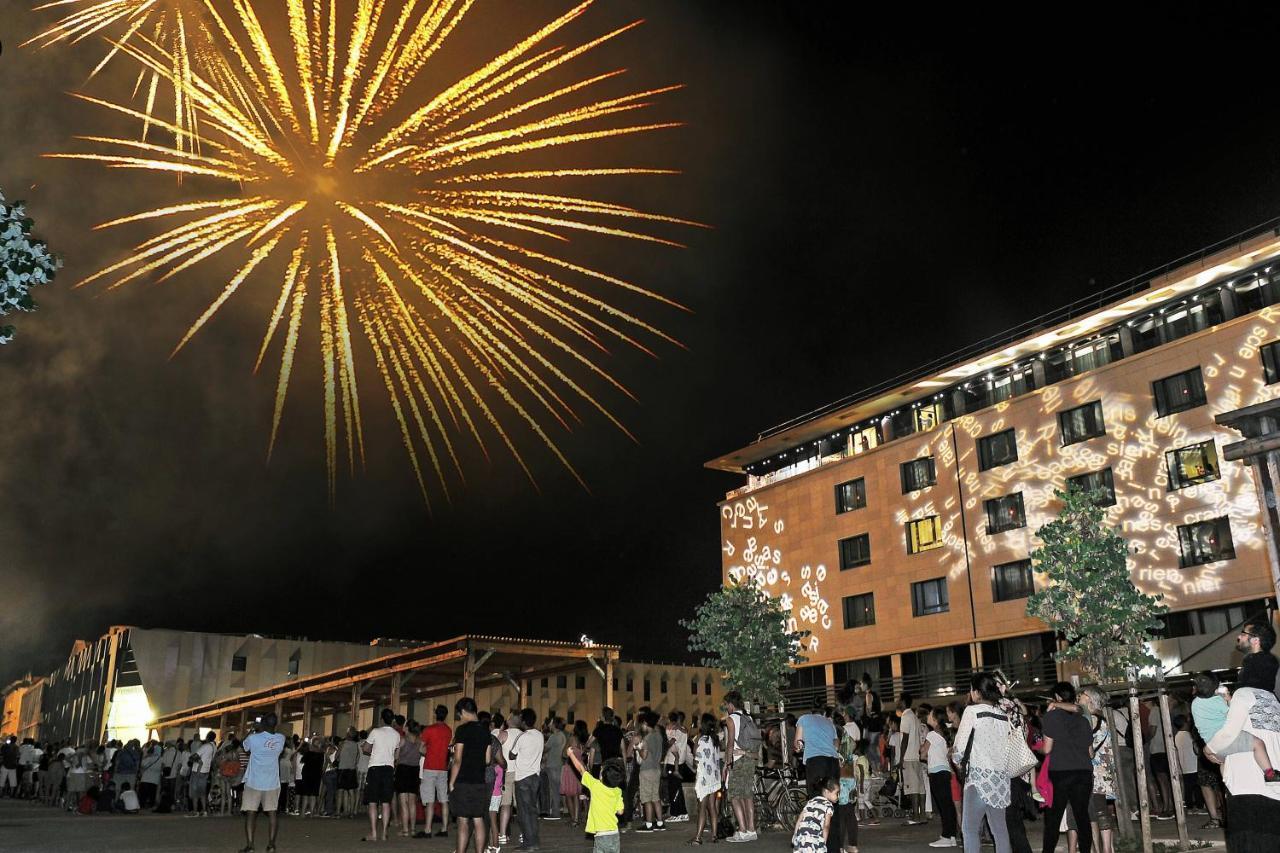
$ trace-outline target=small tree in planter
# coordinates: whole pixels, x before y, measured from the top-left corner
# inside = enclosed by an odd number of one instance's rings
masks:
[[[741,692],[746,701],[761,704],[778,704],[782,699],[780,688],[787,680],[792,666],[805,660],[799,649],[805,632],[787,630],[788,613],[777,599],[770,597],[751,582],[739,584],[731,582],[708,596],[695,612],[694,618],[679,622],[690,634],[688,649],[705,653],[701,664],[723,670],[727,688]]]
[[[32,220],[26,216],[25,205],[20,201],[10,204],[6,203],[4,196],[0,193],[0,318],[14,311],[29,312],[35,310],[35,303],[30,294],[30,287],[52,281],[62,261],[51,254],[43,241],[31,239]],[[13,326],[0,325],[0,344],[8,343],[13,337]]]
[[[1146,595],[1134,586],[1127,563],[1128,544],[1114,529],[1104,523],[1103,492],[1054,491],[1063,505],[1056,519],[1037,530],[1036,534],[1043,544],[1030,555],[1036,570],[1045,574],[1048,584],[1028,598],[1026,613],[1045,621],[1051,628],[1065,637],[1068,647],[1057,654],[1058,661],[1076,661],[1091,676],[1100,681],[1129,667],[1143,668],[1160,664],[1145,648],[1161,627],[1159,617],[1167,611],[1159,596]]]

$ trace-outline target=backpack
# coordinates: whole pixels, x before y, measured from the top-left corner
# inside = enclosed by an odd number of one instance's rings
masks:
[[[232,756],[224,759],[219,765],[219,775],[225,778],[234,778],[240,773],[240,763],[237,757]]]
[[[745,712],[741,712],[736,715],[739,721],[738,730],[735,734],[735,743],[746,753],[753,756],[758,753],[762,740],[760,731],[753,717]]]

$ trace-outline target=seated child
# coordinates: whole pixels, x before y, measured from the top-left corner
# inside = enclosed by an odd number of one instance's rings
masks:
[[[1192,716],[1201,739],[1207,743],[1224,726],[1229,709],[1229,693],[1225,685],[1220,685],[1217,677],[1212,672],[1202,672],[1194,678],[1196,697],[1192,703]],[[1271,766],[1265,744],[1253,735],[1242,731],[1231,745],[1217,753],[1219,757],[1251,751],[1263,774],[1267,784],[1280,784],[1280,774]]]
[[[121,810],[128,814],[136,814],[140,812],[139,802],[137,793],[131,789],[130,783],[126,782],[121,785],[121,791],[119,799]]]

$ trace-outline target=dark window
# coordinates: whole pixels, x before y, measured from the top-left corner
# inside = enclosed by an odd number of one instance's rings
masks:
[[[1169,488],[1172,490],[1215,480],[1221,477],[1213,439],[1193,445],[1168,451],[1165,455],[1169,479]]]
[[[1198,366],[1190,370],[1158,380],[1152,383],[1157,413],[1159,417],[1191,409],[1206,404],[1206,397],[1201,370]]]
[[[1009,429],[990,436],[979,438],[977,444],[981,471],[1016,461],[1018,457],[1016,443],[1015,430]]]
[[[704,684],[704,695],[710,696],[712,691],[712,684],[710,680],[707,680]]]
[[[1021,528],[1026,526],[1023,498],[1021,491],[1013,494],[987,500],[984,504],[987,520],[987,533],[992,534],[1014,529]]]
[[[547,677],[542,677],[540,681],[540,686],[543,688],[547,688],[549,683]],[[616,690],[616,685],[615,688]]]
[[[525,694],[528,696],[532,694],[534,688],[532,679],[527,681]]]
[[[874,596],[872,592],[858,595],[843,597],[844,625],[845,629],[875,625]]]
[[[869,534],[864,534],[844,539],[839,541],[840,568],[843,570],[868,564],[871,559],[869,544]]]
[[[1267,384],[1273,384],[1280,381],[1280,341],[1261,346],[1261,351],[1265,382]]]
[[[835,487],[836,509],[837,514],[849,512],[866,506],[865,483],[863,477],[839,484]]]
[[[236,672],[243,672],[247,670],[247,656],[236,655],[232,657],[231,664],[231,671]]]
[[[912,593],[913,615],[919,616],[943,613],[949,611],[949,600],[946,578],[937,578],[912,584]]]
[[[561,675],[556,677],[556,687],[559,689],[567,689],[567,676]]]
[[[630,674],[626,678],[626,692],[634,692],[633,683],[633,678]]]
[[[295,676],[299,674],[300,668],[300,658],[301,650],[297,649],[290,657],[288,663],[288,675]]]
[[[698,689],[699,683],[696,677],[691,680],[691,695],[695,696],[698,695]]]
[[[612,680],[612,690],[617,693],[619,689],[619,681],[618,677],[614,676]]]
[[[649,679],[643,679],[643,698],[645,701],[649,701],[651,697],[651,687]]]
[[[1059,420],[1062,445],[1065,446],[1105,434],[1104,420],[1101,401],[1094,402],[1059,413]]]
[[[936,482],[936,471],[933,456],[926,456],[901,464],[900,468],[903,494],[922,489],[932,485]]]
[[[1031,562],[1027,559],[993,566],[992,573],[993,601],[1000,602],[1029,597],[1035,590]]]
[[[575,689],[581,690],[586,688],[586,680],[584,675],[576,675],[575,678]]]
[[[575,715],[575,711],[571,709],[567,711],[567,715],[566,719],[567,723],[572,724],[576,722]]]
[[[1101,492],[1102,494],[1097,502],[1099,506],[1107,507],[1116,505],[1116,501],[1112,470],[1109,467],[1096,472],[1092,472],[1067,478],[1067,490],[1075,489],[1087,492]]]
[[[1178,531],[1181,554],[1181,565],[1185,567],[1234,558],[1235,554],[1228,517],[1220,517],[1215,519],[1179,526]]]
[[[930,516],[925,518],[912,521],[906,524],[906,544],[908,553],[913,554],[939,547],[943,544],[941,530],[940,520],[938,516]]]
[[[659,692],[662,694],[666,694],[668,691],[668,683],[666,679],[662,679],[659,683]]]

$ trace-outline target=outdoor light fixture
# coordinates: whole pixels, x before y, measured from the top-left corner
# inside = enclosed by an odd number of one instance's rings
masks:
[[[580,641],[583,646],[589,648],[595,647],[596,643],[587,635],[584,632],[580,637]]]

